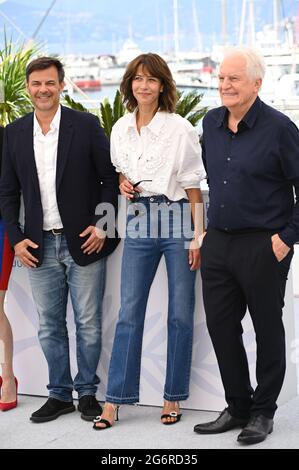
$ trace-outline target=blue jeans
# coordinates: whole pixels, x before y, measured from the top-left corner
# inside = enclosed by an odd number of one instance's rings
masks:
[[[119,404],[126,403],[134,403],[139,401],[139,390],[142,341],[146,307],[150,288],[161,258],[164,254],[167,269],[169,298],[168,311],[168,334],[166,379],[164,390],[164,398],[169,401],[184,400],[188,398],[192,351],[193,331],[194,295],[195,272],[190,270],[188,262],[188,251],[184,243],[192,237],[180,236],[182,226],[181,221],[176,219],[170,214],[169,219],[169,236],[161,236],[161,222],[164,218],[162,214],[158,214],[158,220],[153,221],[149,213],[150,199],[160,202],[166,199],[170,210],[172,205],[164,196],[152,198],[140,198],[145,210],[139,210],[139,227],[140,237],[134,239],[134,228],[130,227],[134,214],[127,217],[127,234],[124,245],[121,279],[121,306],[113,346],[110,364],[106,397],[107,402]],[[177,203],[181,208],[184,202],[188,208],[190,216],[189,202],[182,200]],[[138,205],[130,204],[130,209],[138,208]],[[148,237],[151,229],[155,236]]]
[[[33,296],[39,316],[39,340],[49,368],[49,396],[64,401],[71,401],[73,389],[77,390],[79,399],[85,395],[95,395],[100,380],[96,374],[101,348],[101,324],[102,302],[105,287],[106,259],[104,258],[96,262],[83,267],[76,264],[69,252],[65,236],[44,232],[44,259],[41,267],[28,269]],[[68,292],[70,292],[76,327],[76,347],[78,372],[73,381],[71,374],[70,365],[68,332],[66,322],[66,312]]]

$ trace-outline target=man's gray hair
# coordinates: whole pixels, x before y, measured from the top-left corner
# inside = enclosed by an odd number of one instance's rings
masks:
[[[224,59],[231,56],[240,55],[244,57],[246,61],[247,65],[247,72],[249,77],[254,80],[259,79],[263,79],[265,75],[266,67],[265,63],[264,58],[260,52],[260,51],[252,47],[242,46],[238,46],[234,47],[230,47],[224,50]]]

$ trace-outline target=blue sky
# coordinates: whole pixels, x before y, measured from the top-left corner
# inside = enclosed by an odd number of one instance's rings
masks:
[[[57,0],[55,5],[49,17],[45,22],[38,36],[38,40],[47,44],[50,52],[85,52],[111,53],[118,50],[126,37],[130,28],[134,39],[143,51],[154,50],[161,52],[163,38],[167,38],[163,48],[171,49],[173,42],[173,19],[172,0]],[[203,36],[203,42],[206,49],[221,41],[221,0],[178,0],[180,39],[181,49],[189,49],[195,46],[194,20],[192,13],[192,3],[196,3],[199,29]],[[1,10],[10,16],[17,26],[31,37],[43,15],[53,0],[8,0],[0,4]],[[237,39],[242,0],[228,0],[227,20],[230,43],[235,43]],[[272,18],[272,0],[255,0],[256,30],[260,29],[263,24],[271,22]],[[298,7],[298,0],[282,0],[284,14],[288,16],[295,15]],[[5,21],[0,16],[0,42],[1,40],[1,24]],[[8,27],[8,31],[16,35],[17,33]]]

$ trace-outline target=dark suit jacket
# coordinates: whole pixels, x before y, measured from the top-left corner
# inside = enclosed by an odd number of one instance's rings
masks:
[[[78,235],[90,225],[95,225],[100,216],[95,216],[96,205],[100,202],[110,203],[117,209],[118,185],[117,175],[110,160],[109,143],[96,117],[91,114],[72,110],[62,106],[57,156],[56,185],[57,202],[66,237],[69,250],[76,263],[82,266],[87,265],[111,253],[118,244],[118,238],[107,239],[100,253],[88,255],[84,254],[80,247],[85,240]],[[38,258],[40,266],[43,258],[43,214],[39,184],[34,154],[33,139],[33,112],[7,126],[5,130],[0,187],[0,203],[2,216],[5,222],[10,242],[12,246],[26,238],[30,239],[39,245],[38,249],[30,251]],[[20,229],[19,221],[20,199],[21,191],[24,199],[25,221],[24,232]]]

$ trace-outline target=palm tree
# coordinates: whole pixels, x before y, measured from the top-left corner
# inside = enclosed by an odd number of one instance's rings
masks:
[[[177,90],[178,98],[176,109],[176,113],[184,117],[195,127],[208,111],[208,107],[198,108],[200,102],[203,96],[203,94],[195,90],[189,92],[185,94],[181,91]]]
[[[11,40],[7,40],[6,34],[4,34],[4,46],[2,50],[0,50],[0,125],[5,126],[9,123],[33,110],[32,109],[32,105],[26,90],[25,74],[26,66],[32,57],[36,54],[37,50],[36,46],[24,49],[23,45],[14,45]]]
[[[108,98],[106,98],[101,102],[99,116],[101,124],[104,129],[107,136],[110,137],[113,125],[117,122],[119,118],[123,116],[127,112],[122,102],[121,95],[119,90],[117,90],[115,96],[113,103],[113,106],[111,106]]]
[[[117,122],[118,119],[124,115],[126,111],[121,98],[120,92],[121,91],[117,90],[113,102],[113,106],[111,106],[109,99],[105,98],[100,104],[100,108],[91,111],[99,117],[100,123],[109,139],[112,129],[113,125]],[[88,109],[81,104],[72,99],[68,94],[64,94],[64,100],[65,104],[71,108],[76,110],[88,112]]]
[[[176,109],[176,113],[189,120],[194,128],[207,112],[208,108],[204,107],[197,109],[203,95],[195,90],[184,94],[184,92],[177,90],[178,98]],[[117,89],[112,107],[108,98],[105,98],[101,104],[99,110],[93,110],[94,113],[98,115],[102,127],[103,127],[108,138],[110,138],[111,131],[113,126],[117,121],[121,117],[127,112],[122,102],[120,91]],[[73,109],[84,111],[89,111],[83,105],[73,100],[69,95],[65,95],[64,99],[66,104]]]

